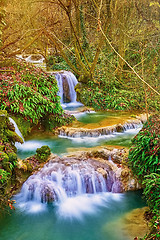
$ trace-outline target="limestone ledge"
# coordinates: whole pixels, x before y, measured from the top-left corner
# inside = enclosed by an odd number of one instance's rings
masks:
[[[142,188],[141,184],[139,183],[137,179],[127,165],[128,155],[128,150],[124,148],[120,148],[118,149],[114,148],[100,147],[100,149],[87,151],[81,151],[73,152],[67,155],[67,154],[62,157],[58,157],[58,156],[52,154],[49,160],[49,161],[62,163],[66,165],[67,166],[69,166],[76,163],[80,166],[81,162],[83,162],[90,163],[98,173],[102,174],[104,178],[105,178],[109,180],[108,189],[109,191],[117,193],[122,193],[122,192],[138,190]]]
[[[69,127],[65,126],[58,128],[57,129],[55,133],[58,135],[75,138],[84,137],[98,137],[103,135],[107,135],[111,134],[115,132],[123,132],[127,130],[128,129],[134,129],[143,124],[147,119],[146,114],[140,114],[134,118],[128,119],[125,123],[109,126],[97,128],[92,129],[82,128]]]

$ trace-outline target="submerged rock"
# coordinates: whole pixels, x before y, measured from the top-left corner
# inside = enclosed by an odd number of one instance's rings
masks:
[[[104,235],[106,231],[108,236],[108,232],[111,232],[113,239],[117,239],[120,240],[125,239],[132,240],[137,237],[137,239],[141,238],[142,237],[148,232],[149,232],[149,228],[146,221],[144,217],[145,212],[147,209],[147,207],[143,207],[145,208],[140,208],[132,210],[132,211],[125,214],[122,217],[115,221],[108,224],[108,222],[103,228]],[[117,229],[116,230],[116,231],[113,230]]]

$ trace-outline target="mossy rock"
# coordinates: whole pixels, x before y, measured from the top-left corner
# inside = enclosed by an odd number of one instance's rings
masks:
[[[16,153],[12,152],[10,152],[9,154],[8,152],[9,161],[12,163],[17,161],[17,157]]]
[[[9,121],[8,116],[8,115],[7,111],[3,110],[0,110],[0,132],[1,134],[5,127],[6,129],[7,127],[7,122]]]
[[[21,137],[20,137],[14,132],[10,130],[7,130],[6,134],[10,141],[14,142],[12,143],[18,142],[23,143],[23,141]]]
[[[23,117],[19,115],[13,116],[15,115],[11,115],[11,117],[16,123],[18,127],[24,138],[30,133],[32,129],[32,125],[34,125],[29,121],[25,121]]]
[[[4,162],[5,163],[9,162],[9,158],[7,154],[3,152],[0,152],[0,158],[3,166]]]
[[[0,152],[3,152],[5,147],[4,145],[0,145]]]
[[[31,163],[27,160],[23,160],[23,164],[21,168],[25,171],[32,172],[33,171],[33,167]]]
[[[5,171],[6,170],[8,173],[12,173],[11,168],[10,170],[10,165],[9,158],[7,154],[3,152],[0,153],[1,165]]]
[[[48,158],[50,156],[51,152],[50,148],[46,145],[42,146],[41,148],[37,148],[36,153],[36,157],[39,162],[45,162]]]
[[[93,78],[88,74],[84,75],[81,75],[78,80],[79,82],[86,83],[87,83]]]

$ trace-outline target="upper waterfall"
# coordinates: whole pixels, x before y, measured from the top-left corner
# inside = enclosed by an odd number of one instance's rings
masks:
[[[21,132],[20,131],[16,123],[13,119],[9,117],[10,122],[14,125],[15,129],[15,131],[19,137],[21,137],[24,143],[24,139]]]
[[[61,99],[61,103],[64,107],[71,106],[81,106],[82,104],[76,100],[77,96],[76,94],[75,87],[76,86],[78,82],[77,79],[73,73],[69,71],[59,71],[61,72],[54,73],[58,85],[59,91],[58,93]]]

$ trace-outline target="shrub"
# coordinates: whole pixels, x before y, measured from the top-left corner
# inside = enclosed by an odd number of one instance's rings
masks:
[[[151,219],[150,224],[151,228],[150,229],[150,233],[146,235],[143,239],[149,239],[158,240],[160,237],[160,160],[160,119],[158,115],[153,115],[155,116],[150,117],[148,122],[145,123],[142,129],[132,141],[133,145],[129,152],[129,164],[133,171],[138,177],[143,184],[144,190],[144,195],[146,198],[147,203],[150,209],[150,213]]]
[[[51,152],[50,148],[46,145],[42,146],[41,148],[37,148],[36,153],[36,158],[41,162],[45,162],[48,158],[50,156]]]
[[[1,76],[0,81],[1,85],[0,90],[0,109],[8,111],[11,115],[17,115],[21,117],[26,121],[29,121],[32,125],[36,125],[44,119],[51,115],[54,116],[55,125],[60,126],[61,122],[66,123],[64,118],[64,114],[60,102],[60,98],[57,94],[58,90],[57,82],[54,76],[49,75],[38,68],[34,67],[30,64],[25,63],[14,60],[13,59],[10,67],[3,67],[4,73]],[[5,70],[10,70],[8,71],[5,72]],[[63,119],[63,121],[60,120]]]

